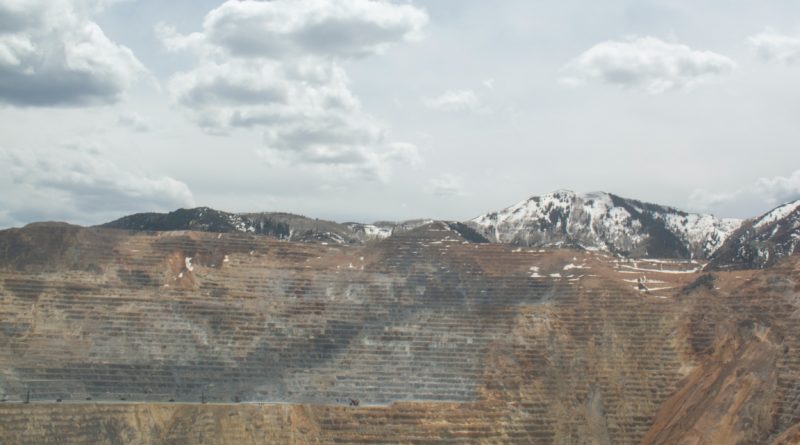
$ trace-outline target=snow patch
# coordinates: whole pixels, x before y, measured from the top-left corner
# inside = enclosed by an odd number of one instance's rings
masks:
[[[741,220],[719,218],[705,214],[688,214],[669,207],[641,204],[636,201],[613,197],[609,193],[599,192],[580,194],[564,190],[531,198],[502,210],[477,217],[471,221],[485,235],[501,243],[515,243],[538,247],[545,246],[576,245],[590,251],[631,252],[642,252],[646,247],[652,232],[643,227],[643,221],[652,220],[659,221],[684,244],[692,255],[708,257],[741,225]]]
[[[757,229],[787,217],[788,216],[800,207],[800,200],[796,200],[796,201],[788,203],[778,207],[759,218],[753,227]]]
[[[685,270],[663,270],[643,268],[624,265],[622,267],[628,270],[619,270],[616,272],[623,273],[634,273],[643,272],[659,274],[692,274],[700,271],[703,268],[701,267]]]

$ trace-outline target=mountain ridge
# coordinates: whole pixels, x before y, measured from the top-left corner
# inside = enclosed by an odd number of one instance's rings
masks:
[[[593,251],[602,251],[629,258],[668,258],[686,260],[709,260],[711,268],[763,268],[796,251],[800,234],[800,200],[784,204],[758,217],[747,219],[720,218],[710,214],[687,212],[673,207],[627,198],[608,192],[577,193],[569,190],[561,189],[553,192],[534,196],[500,210],[486,213],[466,221],[457,222],[489,242],[544,248],[567,247]],[[194,230],[213,232],[241,232],[272,236],[286,241],[338,244],[358,244],[385,239],[396,233],[411,230],[436,221],[431,219],[421,219],[399,222],[381,221],[372,223],[348,222],[342,223],[283,212],[223,212],[206,206],[163,213],[141,213],[125,216],[97,227],[147,231]]]
[[[226,212],[206,207],[197,207],[189,209],[179,209],[166,213],[157,213],[153,212],[132,214],[97,226],[103,228],[148,231],[194,230],[219,233],[241,232],[272,236],[287,241],[328,243],[337,244],[357,244],[386,238],[396,231],[406,231],[434,221],[421,219],[396,223],[383,221],[370,224],[355,222],[340,223],[332,221],[284,212],[248,212],[236,213]]]
[[[708,268],[717,270],[728,269],[761,269],[774,265],[777,261],[800,251],[800,198],[781,205],[755,218],[745,221],[714,254]]]
[[[532,197],[501,210],[481,215],[468,221],[492,241],[535,247],[572,245],[590,250],[602,250],[628,257],[659,257],[689,259],[697,258],[706,259],[720,246],[731,232],[741,224],[741,220],[719,218],[712,215],[690,213],[671,207],[625,198],[606,192],[577,193],[567,190],[560,190],[546,194]]]

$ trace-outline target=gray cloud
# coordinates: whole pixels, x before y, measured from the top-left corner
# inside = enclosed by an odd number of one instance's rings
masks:
[[[460,176],[449,173],[446,173],[438,177],[430,180],[431,190],[434,195],[443,197],[450,196],[456,196],[464,194],[464,185],[463,180]]]
[[[266,163],[273,166],[289,166],[301,163],[305,169],[313,172],[322,177],[364,180],[372,180],[386,181],[390,177],[393,164],[404,164],[415,167],[423,163],[416,145],[400,142],[388,143],[378,149],[365,148],[364,142],[377,137],[364,131],[365,126],[355,128],[334,126],[315,128],[299,127],[292,133],[281,133],[265,132],[266,147],[256,152]],[[373,131],[380,131],[379,127],[371,127]]]
[[[440,111],[449,112],[475,112],[481,109],[480,100],[473,90],[449,90],[438,96],[430,98],[423,98],[422,102],[428,108]]]
[[[386,179],[392,163],[407,161],[407,156],[398,157],[383,125],[365,111],[349,87],[349,79],[339,60],[344,57],[361,57],[382,52],[391,44],[418,38],[422,27],[427,23],[427,13],[410,5],[352,0],[322,0],[311,2],[279,0],[270,2],[245,1],[225,3],[207,14],[200,33],[181,35],[168,25],[158,25],[156,31],[165,48],[172,51],[187,51],[198,56],[198,63],[193,69],[175,74],[168,85],[174,101],[200,126],[210,133],[225,134],[238,128],[257,128],[263,131],[264,148],[258,154],[270,164],[309,164],[320,168],[335,167],[349,177]],[[411,150],[412,145],[404,144],[405,150]]]
[[[132,130],[138,132],[143,133],[149,131],[151,128],[149,121],[142,116],[136,112],[124,112],[126,113],[121,113],[118,117],[117,123],[121,126]]]
[[[381,1],[321,0],[310,2],[288,1],[229,1],[209,13],[203,24],[205,36],[212,43],[235,55],[250,57],[265,57],[282,59],[288,55],[311,55],[349,57],[359,57],[382,52],[391,44],[401,41],[418,39],[428,20],[427,14],[412,5],[399,5]]]
[[[145,70],[130,49],[112,42],[98,25],[91,20],[91,14],[108,2],[81,0],[36,0],[25,2],[4,2],[0,7],[0,75],[0,101],[17,106],[75,106],[116,101]]]
[[[289,85],[282,79],[276,77],[281,74],[257,65],[244,63],[225,63],[223,64],[210,64],[199,69],[176,76],[172,83],[173,90],[179,103],[188,108],[194,108],[228,106],[254,106],[274,104],[286,104]]]
[[[32,2],[12,1],[7,1],[0,4],[0,28],[6,33],[14,33],[25,30],[26,28],[39,25],[42,18],[36,8],[30,7],[36,3]]]
[[[792,64],[800,61],[800,38],[786,35],[782,35],[771,29],[768,29],[758,34],[747,38],[751,46],[758,56],[768,62],[773,62],[787,64]]]
[[[7,168],[8,174],[3,187],[8,190],[0,199],[8,219],[15,221],[26,221],[58,218],[87,223],[95,223],[120,214],[138,211],[168,210],[183,206],[194,206],[194,200],[191,192],[186,184],[170,177],[162,176],[154,177],[123,168],[105,158],[98,151],[63,147],[52,150],[0,150],[0,159]]]
[[[559,80],[566,85],[577,86],[593,81],[598,81],[606,84],[645,91],[650,94],[657,94],[695,85],[714,77],[728,73],[736,67],[735,62],[725,56],[709,51],[699,51],[682,44],[667,42],[654,37],[628,38],[622,41],[608,41],[597,44],[574,59],[562,69],[566,75]]]
[[[182,106],[200,125],[217,127],[221,129],[228,127],[248,127],[289,123],[311,119],[324,118],[331,113],[359,114],[360,105],[349,89],[346,73],[339,66],[330,63],[298,62],[279,63],[275,62],[232,59],[223,61],[202,63],[194,69],[174,76],[169,85],[175,102]]]
[[[730,210],[746,208],[753,209],[753,214],[761,213],[777,206],[800,198],[800,168],[787,176],[778,176],[766,178],[760,178],[751,184],[732,191],[711,191],[704,189],[695,189],[689,197],[689,204],[691,208],[707,211],[720,211],[724,213],[730,212]]]

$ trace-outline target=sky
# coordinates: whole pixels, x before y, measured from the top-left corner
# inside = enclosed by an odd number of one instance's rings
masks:
[[[233,212],[283,211],[339,221],[405,220],[419,217],[464,220],[552,190],[598,191],[725,217],[752,217],[800,196],[800,3],[793,0],[607,0],[599,1],[473,0],[397,1],[333,0],[212,1],[199,0],[0,0],[0,228],[53,219],[89,226],[132,213],[202,206]]]

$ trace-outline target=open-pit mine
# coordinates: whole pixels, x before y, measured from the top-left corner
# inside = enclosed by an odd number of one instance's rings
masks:
[[[699,260],[625,258],[600,251],[529,247],[479,242],[453,224],[435,222],[359,245],[293,242],[251,233],[213,233],[194,231],[134,231],[44,223],[0,232],[0,440],[2,444],[301,444],[310,443],[733,444],[800,444],[800,256],[790,256],[765,269],[707,271]]]

